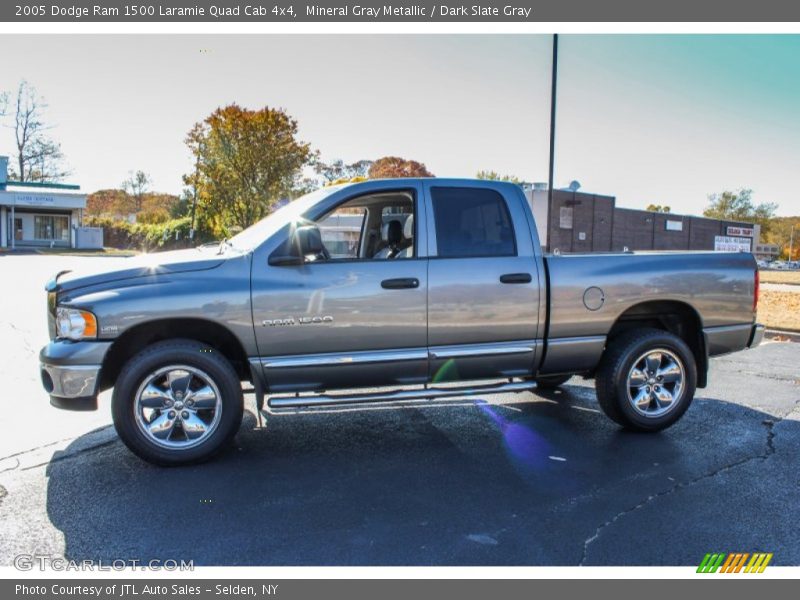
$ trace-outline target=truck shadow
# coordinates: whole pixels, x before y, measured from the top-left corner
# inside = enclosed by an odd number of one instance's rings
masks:
[[[48,468],[47,510],[51,522],[64,534],[67,558],[75,560],[166,559],[193,561],[195,565],[566,565],[580,562],[585,540],[603,523],[650,496],[662,494],[738,461],[754,460],[772,453],[766,424],[773,416],[717,399],[698,399],[680,423],[659,435],[625,433],[599,413],[590,389],[567,385],[557,392],[519,395],[516,403],[459,402],[450,406],[329,410],[271,417],[262,431],[249,412],[234,445],[210,463],[182,468],[158,468],[138,460],[119,442],[75,454],[70,448],[55,454]],[[690,564],[720,541],[710,533],[684,548],[678,558],[646,558],[650,554],[626,546],[608,559],[610,564]],[[674,527],[694,527],[678,519]],[[688,514],[697,507],[683,506],[680,510]]]

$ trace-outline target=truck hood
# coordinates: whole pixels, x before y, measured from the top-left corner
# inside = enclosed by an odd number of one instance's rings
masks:
[[[226,257],[218,254],[217,246],[140,255],[127,258],[98,258],[97,268],[81,270],[60,272],[46,286],[49,291],[58,291],[63,292],[100,284],[164,274],[171,274],[212,269],[223,263]]]

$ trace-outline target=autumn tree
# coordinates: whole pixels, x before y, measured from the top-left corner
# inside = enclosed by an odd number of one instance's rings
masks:
[[[361,159],[352,163],[346,163],[341,159],[335,159],[328,163],[318,160],[314,164],[314,170],[316,174],[320,176],[324,183],[329,184],[335,181],[356,178],[368,177],[369,171],[374,161]]]
[[[770,223],[777,209],[777,203],[765,203],[755,204],[752,199],[752,189],[743,188],[735,191],[726,191],[709,195],[709,206],[704,210],[703,215],[712,218],[725,220],[749,222],[761,225],[762,234],[769,233]]]
[[[652,203],[647,206],[645,210],[650,212],[667,213],[671,213],[671,207],[667,205],[652,204]]]
[[[246,228],[267,215],[281,197],[289,194],[300,177],[302,168],[313,155],[310,145],[297,139],[297,122],[283,110],[266,107],[258,110],[251,110],[232,104],[215,111],[204,120],[196,124],[188,134],[186,142],[195,159],[196,170],[184,177],[185,184],[197,190],[198,207],[223,230],[233,227]]]
[[[122,184],[122,188],[132,200],[131,212],[138,213],[142,211],[145,197],[149,191],[151,183],[150,177],[144,171],[138,170],[135,173],[130,171],[128,177]]]
[[[770,224],[769,232],[761,237],[766,243],[779,245],[781,252],[781,257],[790,260],[796,260],[800,259],[800,216],[793,216],[789,217],[776,217],[771,219]]]
[[[23,80],[18,87],[15,101],[12,108],[13,122],[10,126],[14,131],[14,136],[17,153],[15,166],[10,173],[11,177],[21,182],[54,182],[63,180],[70,172],[63,166],[64,160],[60,145],[45,133],[51,128],[43,122],[43,114],[47,105],[32,86]]]
[[[392,156],[388,156],[376,160],[370,167],[368,171],[368,176],[373,179],[386,178],[401,178],[430,177],[434,176],[426,167],[423,163]]]
[[[509,182],[522,185],[522,180],[521,180],[515,176],[506,174],[507,175],[502,175],[497,172],[490,170],[481,170],[476,173],[476,178],[481,180],[485,180],[502,181]]]
[[[174,195],[154,192],[143,192],[138,202],[129,192],[122,189],[102,189],[88,195],[85,212],[87,216],[127,220],[132,214],[137,222],[146,223],[158,223],[182,216],[186,213],[186,204],[178,197]],[[139,210],[136,210],[137,201],[139,205]]]
[[[118,217],[127,216],[130,212],[130,200],[128,195],[124,190],[118,189],[102,189],[87,195],[86,210],[86,216],[99,216]]]

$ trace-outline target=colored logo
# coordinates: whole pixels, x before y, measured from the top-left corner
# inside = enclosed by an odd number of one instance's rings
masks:
[[[707,553],[704,557],[697,569],[696,573],[715,573],[719,571],[721,573],[763,573],[773,557],[773,553]]]

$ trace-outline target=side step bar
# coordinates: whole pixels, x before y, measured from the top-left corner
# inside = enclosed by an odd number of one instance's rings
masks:
[[[510,382],[499,384],[459,387],[430,387],[425,389],[409,390],[393,390],[384,392],[330,395],[324,394],[301,396],[275,396],[268,399],[268,405],[273,408],[315,407],[320,406],[365,404],[372,403],[429,399],[433,400],[438,399],[486,394],[515,393],[536,389],[536,384],[533,380],[521,382]]]

